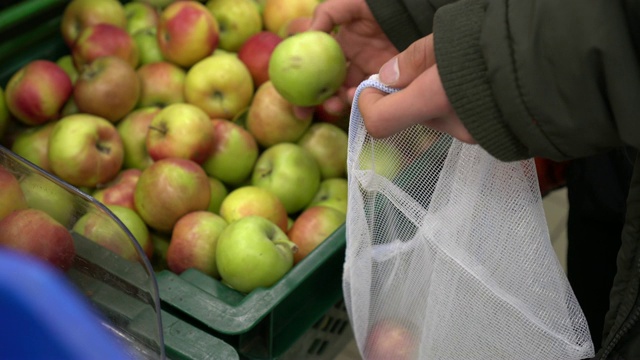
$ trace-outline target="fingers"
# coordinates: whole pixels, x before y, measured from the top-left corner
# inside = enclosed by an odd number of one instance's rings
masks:
[[[361,17],[363,9],[364,10],[368,11],[368,8],[364,0],[327,0],[317,5],[314,11],[313,19],[309,30],[315,30],[329,32],[333,30],[335,26],[346,24],[356,19]]]
[[[363,90],[358,100],[358,105],[368,131],[373,137],[382,138],[390,136],[415,124],[427,124],[431,122],[440,128],[435,130],[442,131],[443,124],[439,121],[432,122],[437,119],[447,119],[453,115],[453,111],[441,83],[436,66],[432,66],[416,77],[414,81],[400,91],[391,94],[387,94],[372,88]]]
[[[410,84],[417,77],[429,68],[435,64],[435,58],[433,42],[433,35],[428,35],[410,45],[407,49],[390,60],[381,67],[379,73],[380,77],[380,81],[384,84],[392,87],[403,88]]]

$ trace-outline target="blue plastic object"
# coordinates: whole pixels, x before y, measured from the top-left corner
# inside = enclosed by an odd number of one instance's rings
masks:
[[[116,339],[114,335],[105,327],[99,314],[93,310],[89,302],[61,272],[38,259],[10,250],[0,248],[0,356],[4,359],[61,359],[70,360],[103,359],[107,360],[132,359],[132,357]]]

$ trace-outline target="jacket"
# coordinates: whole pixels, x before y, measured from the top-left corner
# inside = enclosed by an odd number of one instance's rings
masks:
[[[511,161],[534,157],[564,161],[602,153],[621,146],[628,146],[637,150],[640,144],[640,0],[599,0],[586,2],[578,0],[404,0],[400,1],[366,0],[373,14],[389,38],[400,51],[416,40],[433,32],[436,60],[444,88],[454,109],[473,137],[483,148],[500,160]],[[635,165],[627,201],[627,213],[617,260],[617,271],[610,294],[610,308],[605,319],[602,347],[593,359],[640,359],[640,299],[638,295],[640,279],[640,167]]]

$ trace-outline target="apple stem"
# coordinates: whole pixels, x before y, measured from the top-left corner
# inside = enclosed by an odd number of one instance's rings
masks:
[[[166,134],[166,129],[153,126],[150,125],[148,128],[152,130],[158,131],[162,133],[162,134]]]

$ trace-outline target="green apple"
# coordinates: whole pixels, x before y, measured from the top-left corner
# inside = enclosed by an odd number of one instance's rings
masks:
[[[198,107],[187,103],[174,103],[163,108],[155,115],[150,124],[146,140],[146,147],[149,154],[155,161],[166,158],[173,157],[188,159],[200,164],[209,156],[213,143],[213,125],[207,114]]]
[[[219,25],[220,36],[219,41],[219,48],[228,51],[237,52],[247,39],[253,35],[261,31],[263,27],[262,18],[258,8],[253,0],[208,0],[205,5],[209,9],[216,19]]]
[[[132,36],[125,29],[111,24],[103,23],[99,23],[90,26],[82,30],[76,41],[71,48],[71,53],[75,67],[81,72],[85,66],[90,64],[100,57],[109,56],[117,57],[125,61],[134,69],[139,65],[139,52],[136,44]]]
[[[223,199],[228,195],[229,191],[223,182],[213,177],[209,177],[210,189],[211,193],[211,197],[208,209],[208,211],[216,214],[220,214],[220,209]]]
[[[179,218],[190,212],[207,209],[210,201],[210,187],[208,177],[200,165],[188,159],[176,158],[165,158],[155,162],[142,171],[135,188],[134,193],[135,208],[146,224],[155,230],[162,232],[170,232]]]
[[[300,17],[309,17],[313,16],[314,10],[321,0],[258,0],[263,2],[262,11],[265,28],[274,33],[278,33],[279,30],[291,20]]]
[[[135,210],[134,197],[134,193],[136,185],[142,171],[140,169],[133,168],[122,170],[116,177],[116,178],[93,192],[92,196],[100,202],[108,206],[115,205]]]
[[[114,25],[124,29],[127,23],[126,15],[122,4],[116,0],[73,0],[68,3],[64,10],[61,21],[61,34],[66,44],[70,47],[75,43],[78,36],[86,27],[100,23],[105,23]]]
[[[403,167],[403,157],[401,151],[391,143],[383,141],[376,140],[365,143],[358,155],[355,165],[357,170],[370,170],[381,176],[391,179],[395,178]]]
[[[320,170],[322,179],[346,177],[346,173],[348,148],[348,137],[347,132],[332,124],[323,122],[318,122],[312,124],[309,128],[298,141],[298,144],[310,153],[318,163]]]
[[[184,88],[184,95],[186,102],[197,106],[204,110],[211,118],[232,119],[249,105],[253,96],[254,88],[250,72],[241,60],[234,54],[218,50],[212,55],[198,62],[189,69],[186,76]]]
[[[196,269],[214,278],[219,278],[219,275],[216,263],[216,247],[219,236],[227,226],[227,222],[220,216],[207,211],[195,211],[185,215],[178,220],[173,229],[169,246],[167,252],[167,263],[170,270],[177,274],[181,274],[184,271],[190,268]]]
[[[123,145],[120,137],[114,125],[106,119],[88,114],[73,114],[60,119],[54,127],[49,138],[48,149],[50,166],[53,173],[62,179],[75,186],[94,187],[99,184],[103,184],[112,180],[121,169],[123,161]]]
[[[140,107],[146,107],[153,106],[164,107],[171,104],[184,102],[184,86],[186,75],[186,71],[180,67],[167,61],[158,61],[152,63],[146,64],[139,67],[136,72],[140,80],[141,88],[139,100],[137,106]]]
[[[252,176],[252,185],[265,189],[273,193],[280,199],[288,214],[296,213],[308,205],[318,191],[321,180],[319,166],[311,154],[299,145],[291,143],[282,143],[273,146],[263,151],[257,160]]]
[[[142,219],[137,212],[130,208],[112,204],[106,206],[122,223],[127,228],[142,250],[147,258],[152,258],[154,249],[149,229],[145,222]],[[135,251],[135,255],[132,255],[129,259],[134,260],[138,260],[140,255],[137,249],[133,248]]]
[[[141,29],[132,34],[135,43],[139,51],[139,66],[155,62],[164,60],[157,37],[157,28],[144,28],[146,29]]]
[[[27,63],[10,77],[5,89],[5,100],[9,112],[22,123],[28,125],[36,125],[55,120],[59,118],[63,107],[73,92],[73,85],[70,78],[64,70],[53,61],[45,60],[34,60]]]
[[[20,179],[20,186],[24,195],[29,208],[37,209],[45,212],[59,223],[67,227],[71,226],[76,214],[76,195],[70,192],[65,188],[43,176],[38,173],[34,172]]]
[[[11,117],[7,105],[5,98],[5,94],[4,90],[0,86],[0,139],[3,137],[8,127]]]
[[[0,220],[0,246],[10,248],[37,257],[62,270],[67,270],[72,266],[75,258],[75,248],[73,238],[69,230],[43,211],[36,209],[23,209],[14,211]]]
[[[26,209],[28,206],[25,195],[20,185],[18,180],[14,174],[4,167],[0,166],[0,220],[15,210]]]
[[[274,86],[283,97],[293,104],[299,106],[317,106],[336,93],[346,78],[346,58],[338,42],[330,35],[321,31],[305,31],[286,38],[276,46],[271,56],[269,64],[269,77]]]
[[[287,233],[289,239],[297,245],[298,250],[294,255],[294,262],[298,263],[319,245],[323,242],[341,226],[345,223],[346,217],[345,213],[330,207],[318,205],[310,207],[305,210],[295,219],[293,224]]]
[[[288,226],[288,216],[282,203],[277,196],[265,189],[254,186],[247,185],[232,190],[223,200],[220,207],[220,214],[229,224],[247,216],[261,216],[269,220],[277,225],[285,232]]]
[[[307,207],[316,206],[320,205],[330,207],[340,211],[346,214],[348,206],[348,182],[346,178],[329,178],[331,179],[326,179],[321,182],[318,190],[313,198]]]
[[[134,110],[127,115],[121,121],[117,123],[116,128],[120,136],[123,143],[124,152],[123,167],[128,168],[144,169],[153,163],[153,161],[148,152],[146,146],[146,140],[149,126],[154,117],[160,112],[161,108],[152,106]]]
[[[150,231],[152,241],[153,245],[153,255],[151,259],[151,264],[153,268],[156,272],[164,270],[168,270],[167,257],[168,248],[170,244],[170,233],[161,233]]]
[[[312,113],[303,119],[297,118],[294,114],[292,104],[281,96],[274,87],[271,81],[267,81],[258,88],[255,94],[246,116],[245,122],[245,126],[261,146],[267,148],[276,144],[286,142],[297,142],[312,123]]]
[[[53,121],[40,125],[28,127],[18,133],[15,137],[11,146],[11,150],[37,166],[48,172],[51,172],[48,156],[48,144],[50,135],[57,121]]]
[[[213,53],[219,42],[219,27],[215,18],[204,5],[195,1],[178,1],[168,5],[162,10],[157,30],[157,37],[162,54],[165,59],[184,68],[188,68]]]
[[[65,71],[74,84],[78,76],[78,71],[75,66],[73,60],[72,56],[70,54],[66,54],[56,59],[56,64]]]
[[[246,181],[250,177],[259,153],[258,145],[253,135],[245,129],[238,125],[228,120],[222,119],[213,119],[213,145],[211,151],[206,160],[202,164],[203,168],[208,175],[216,178],[223,182],[232,186],[236,186]]]
[[[134,1],[123,4],[123,6],[127,20],[126,29],[132,35],[141,29],[152,28],[156,28],[159,20],[159,10],[149,4],[139,1]]]
[[[296,245],[290,241],[284,231],[274,223],[260,216],[249,216],[229,224],[218,237],[216,260],[219,273],[223,283],[238,291],[246,294],[260,287],[270,287],[283,277],[293,267],[293,255],[296,250]]]
[[[140,94],[140,81],[134,68],[127,62],[116,56],[104,56],[98,58],[81,70],[73,90],[73,98],[80,112],[102,117],[114,123],[118,122],[133,110],[137,105]]]

